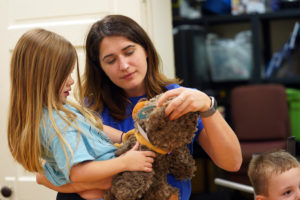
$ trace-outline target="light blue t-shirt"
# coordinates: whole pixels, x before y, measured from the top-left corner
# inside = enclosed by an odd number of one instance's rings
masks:
[[[65,147],[69,160],[69,166],[65,155],[63,147],[53,127],[49,117],[47,109],[44,109],[44,113],[40,125],[40,138],[42,146],[42,156],[46,161],[44,168],[44,172],[49,181],[56,186],[60,186],[70,182],[69,176],[70,168],[74,165],[81,162],[92,160],[107,160],[115,157],[114,153],[116,149],[104,132],[90,125],[87,119],[76,109],[66,103],[65,107],[77,115],[75,122],[75,124],[83,131],[79,133],[73,126],[69,126],[58,114],[56,111],[53,111],[53,117],[56,125],[59,129],[62,135],[72,150],[74,156],[72,156],[71,152],[67,146]],[[60,110],[61,115],[65,116],[67,115]]]
[[[103,123],[104,124],[115,128],[124,132],[126,132],[134,128],[134,122],[132,117],[131,116],[132,110],[133,108],[141,98],[145,98],[147,96],[140,96],[138,97],[134,97],[130,98],[130,99],[132,106],[128,106],[127,108],[127,112],[128,116],[127,118],[121,121],[117,121],[111,116],[109,111],[107,107],[106,106],[101,114],[101,115]],[[172,174],[168,174],[167,179],[168,183],[173,186],[179,189],[180,195],[180,200],[189,200],[189,198],[191,194],[191,180],[177,180]],[[195,136],[193,142],[187,145],[192,155],[193,151],[193,143],[198,141],[198,138],[202,129],[203,129],[203,125],[201,119],[199,119],[198,124],[198,130],[195,134]],[[171,84],[167,86],[167,89],[170,90],[180,87],[182,87],[176,84]]]

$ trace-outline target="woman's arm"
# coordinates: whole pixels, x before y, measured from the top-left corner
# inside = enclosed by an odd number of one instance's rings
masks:
[[[87,191],[78,193],[83,199],[87,199],[88,200],[88,199],[93,200],[99,199],[102,198],[100,199],[104,198],[104,191],[102,190],[91,190]]]
[[[69,183],[61,186],[55,186],[48,180],[44,174],[40,173],[39,172],[36,176],[36,182],[48,188],[58,192],[67,193],[78,193],[96,189],[96,190],[101,191],[109,189],[111,186],[111,177],[106,178],[96,182],[73,183]]]
[[[89,161],[77,164],[71,168],[70,175],[70,180],[73,182],[92,182],[116,175],[118,173],[125,171],[139,171],[152,172],[152,164],[154,161],[155,154],[151,151],[137,151],[139,144],[137,143],[132,149],[121,156],[113,159],[102,161]]]
[[[241,165],[242,161],[242,157],[240,145],[237,137],[234,132],[218,111],[209,117],[201,118],[204,128],[201,132],[198,140],[200,144],[203,148],[208,154],[215,163],[219,167],[229,171],[238,171]],[[204,93],[198,90],[187,88],[181,87],[165,92],[161,97],[158,102],[158,106],[162,105],[164,101],[171,97],[175,97],[169,104],[165,111],[165,114],[170,117],[171,120],[176,119],[185,114],[189,112],[197,112],[195,111],[203,112],[207,111],[211,105],[211,98]]]
[[[242,162],[242,158],[241,149],[238,139],[235,134],[231,128],[224,119],[222,115],[218,111],[210,117],[202,118],[202,120],[204,127],[200,134],[198,139],[199,143],[202,147],[208,154],[217,166],[225,170],[230,171],[238,171],[240,168]]]
[[[122,133],[123,132],[112,127],[105,125],[103,125],[103,130],[108,137],[110,138],[113,143],[121,143],[122,141],[121,139]]]

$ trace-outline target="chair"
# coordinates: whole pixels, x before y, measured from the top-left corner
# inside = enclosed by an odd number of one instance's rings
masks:
[[[273,149],[287,149],[287,139],[290,135],[290,128],[288,110],[288,103],[286,97],[285,87],[278,84],[261,84],[257,85],[238,86],[234,88],[231,93],[231,116],[233,128],[240,142],[243,156],[243,162],[239,171],[235,173],[225,173],[226,179],[232,182],[250,185],[250,183],[247,174],[248,165],[253,154],[261,153]]]

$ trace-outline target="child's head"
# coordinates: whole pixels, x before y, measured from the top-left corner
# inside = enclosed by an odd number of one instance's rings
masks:
[[[300,166],[298,161],[291,155],[287,152],[282,150],[272,151],[264,153],[260,155],[254,156],[250,162],[248,171],[248,175],[252,185],[256,194],[256,200],[279,200],[283,199],[300,200]]]
[[[77,56],[76,51],[72,44],[61,36],[55,33],[42,29],[33,29],[23,34],[16,45],[12,55],[11,66],[11,77],[12,93],[14,93],[20,97],[22,102],[17,102],[27,106],[29,103],[45,105],[52,104],[57,104],[59,100],[59,94],[62,86],[65,81],[77,62]]]

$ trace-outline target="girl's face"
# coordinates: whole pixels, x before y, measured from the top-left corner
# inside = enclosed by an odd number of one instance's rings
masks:
[[[133,42],[122,36],[110,36],[104,38],[100,44],[99,50],[100,54],[99,57],[102,69],[114,84],[123,89],[124,89],[128,96],[132,97],[144,95],[145,93],[145,88],[144,81],[147,71],[147,55],[143,47],[138,44]]]
[[[64,104],[66,102],[68,95],[69,97],[70,92],[72,89],[71,87],[74,83],[74,81],[71,75],[72,72],[71,72],[66,79],[61,87],[59,97],[59,101]]]

